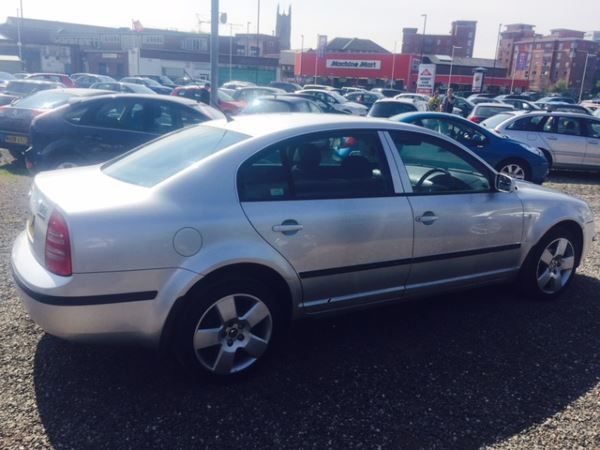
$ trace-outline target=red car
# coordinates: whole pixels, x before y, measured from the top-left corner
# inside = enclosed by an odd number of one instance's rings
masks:
[[[181,86],[176,88],[172,91],[171,95],[188,98],[204,103],[209,104],[210,102],[210,90],[200,86]],[[218,99],[219,107],[222,112],[234,115],[238,114],[245,106],[245,103],[236,101],[231,97],[220,90],[218,92]]]
[[[27,76],[26,79],[33,80],[38,80],[58,82],[63,84],[66,88],[76,87],[73,81],[69,76],[65,74],[53,73],[35,73]]]

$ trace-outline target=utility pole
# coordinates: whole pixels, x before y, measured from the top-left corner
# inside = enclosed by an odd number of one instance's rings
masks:
[[[496,68],[496,64],[497,62],[499,49],[501,33],[502,24],[500,22],[498,29],[497,42],[495,55],[494,64],[494,69]]]
[[[449,90],[452,86],[451,85],[453,69],[453,63],[455,51],[455,49],[461,49],[462,47],[453,45],[452,47],[452,51],[451,60],[449,77],[448,86]]]
[[[260,0],[257,0],[257,28],[256,35],[257,55],[255,56],[259,57],[260,55],[260,39],[259,41],[260,35]],[[257,61],[255,77],[256,84],[258,84],[259,79],[259,75],[258,58]]]
[[[22,27],[22,9],[17,9],[17,40],[18,54],[22,70],[24,70],[25,66],[23,59],[22,50],[21,25]]]
[[[219,86],[218,77],[219,43],[219,0],[211,0],[211,26],[210,49],[211,49],[210,56],[210,64],[211,78],[210,82],[211,89],[210,102],[211,106],[218,108],[218,90]]]
[[[424,45],[425,41],[426,30],[427,22],[427,14],[422,14],[421,16],[424,18],[423,33],[421,45],[420,60],[420,64],[423,64]]]
[[[304,36],[302,33],[301,38],[301,49],[299,65],[299,80],[303,79],[302,78],[303,55],[304,49]]]
[[[397,41],[394,41],[394,47],[392,63],[392,71],[390,83],[390,89],[393,89],[394,83],[395,64],[397,45]]]
[[[581,103],[582,99],[585,82],[587,69],[589,56],[590,56],[590,53],[586,53],[586,58],[584,66],[583,76],[582,78],[579,96],[579,103]]]

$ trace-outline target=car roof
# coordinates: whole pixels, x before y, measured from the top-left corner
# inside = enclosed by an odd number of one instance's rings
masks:
[[[325,130],[332,128],[348,128],[393,129],[415,130],[414,126],[392,122],[387,119],[369,118],[348,115],[303,113],[279,113],[271,114],[242,115],[229,122],[222,121],[214,122],[223,128],[253,137],[258,137],[284,131],[290,131],[297,129],[313,128],[312,131],[319,132],[318,128]]]
[[[306,102],[311,102],[311,100],[303,96],[287,95],[279,94],[281,95],[269,95],[261,96],[256,100],[282,101],[293,103]]]
[[[475,108],[488,107],[495,107],[504,109],[509,110],[509,111],[514,109],[515,108],[511,105],[503,103],[487,103],[483,102],[485,103],[480,103],[476,105],[475,104]]]
[[[412,100],[407,98],[405,98],[384,97],[377,100],[376,103],[398,103],[414,105],[416,103]]]
[[[21,79],[12,79],[14,80],[9,80],[9,83],[14,83],[19,84],[24,83],[28,84],[45,85],[50,85],[48,84],[57,85],[63,85],[59,82],[47,80],[43,80]]]
[[[161,101],[177,103],[189,106],[193,106],[199,104],[194,100],[183,97],[172,96],[164,95],[162,96],[150,94],[119,93],[116,93],[112,91],[104,91],[109,94],[101,98],[106,99],[107,97],[114,98],[120,98],[145,99],[153,101]],[[92,89],[88,89],[88,90],[97,92],[99,90]],[[88,100],[90,101],[99,100],[96,98]],[[69,89],[64,89],[64,91],[69,91]]]

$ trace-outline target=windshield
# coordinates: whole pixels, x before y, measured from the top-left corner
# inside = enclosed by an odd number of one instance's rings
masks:
[[[70,98],[74,97],[72,93],[66,93],[62,91],[50,90],[39,92],[30,96],[17,101],[12,105],[19,108],[38,109],[52,109],[67,103]]]
[[[337,92],[333,91],[328,92],[328,94],[335,98],[339,103],[344,103],[348,102],[348,100]]]
[[[231,97],[231,96],[226,93],[221,89],[220,89],[216,92],[218,92],[218,97],[219,101],[226,102],[231,102],[235,100]]]
[[[156,81],[152,79],[148,78],[143,78],[144,81],[147,86],[158,87],[162,86]]]
[[[151,187],[163,181],[199,161],[237,143],[249,138],[249,136],[220,128],[202,125],[182,130],[151,142],[105,164],[102,169],[105,174],[121,181],[145,187]]]
[[[499,125],[506,120],[514,116],[513,114],[507,113],[501,113],[493,116],[489,118],[482,122],[481,123],[482,126],[489,128],[494,128]]]
[[[256,100],[251,104],[244,110],[244,114],[271,113],[277,113],[290,112],[291,110],[290,105],[285,102],[273,100],[265,100]]]
[[[511,108],[507,108],[492,106],[483,106],[478,108],[476,112],[477,113],[473,113],[474,115],[486,117],[490,117],[501,112],[507,111],[505,110],[508,109],[513,109]]]

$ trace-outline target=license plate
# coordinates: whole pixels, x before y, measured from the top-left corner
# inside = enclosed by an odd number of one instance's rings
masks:
[[[28,137],[26,136],[10,135],[6,135],[4,139],[5,142],[8,143],[20,145],[27,145],[28,143]]]
[[[34,237],[34,231],[35,225],[34,227],[35,221],[35,216],[33,215],[31,215],[27,222],[27,232],[31,241],[33,241]]]

